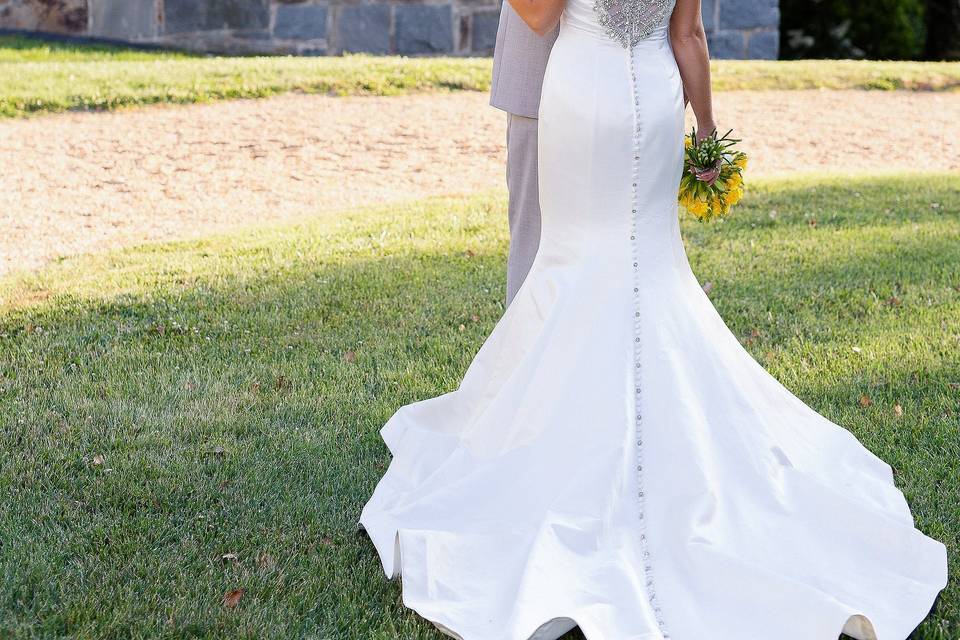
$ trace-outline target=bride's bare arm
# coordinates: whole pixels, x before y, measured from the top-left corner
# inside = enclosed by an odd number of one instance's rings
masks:
[[[509,0],[511,6],[530,28],[536,33],[542,36],[549,32],[558,22],[566,0]]]
[[[675,56],[682,79],[685,94],[696,116],[698,138],[704,137],[716,128],[713,111],[708,46],[702,21],[700,0],[677,0],[670,22],[670,37]]]

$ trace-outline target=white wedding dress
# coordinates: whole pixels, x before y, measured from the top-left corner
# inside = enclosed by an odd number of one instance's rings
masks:
[[[380,432],[394,459],[360,516],[389,577],[401,575],[403,602],[449,635],[467,640],[554,640],[577,624],[589,640],[835,640],[842,631],[862,640],[903,640],[923,620],[946,581],[946,548],[918,531],[889,466],[865,449],[852,435],[803,404],[752,359],[718,316],[690,269],[679,234],[677,192],[682,166],[684,120],[681,81],[665,28],[671,6],[662,0],[633,0],[619,7],[568,0],[544,82],[539,123],[539,160],[542,230],[539,252],[523,286],[475,358],[457,391],[401,408]]]

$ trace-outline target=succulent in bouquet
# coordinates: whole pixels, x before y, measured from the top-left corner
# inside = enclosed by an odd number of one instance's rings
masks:
[[[701,222],[725,217],[740,200],[744,190],[743,173],[747,165],[747,155],[735,148],[740,140],[729,137],[732,129],[719,138],[714,132],[698,141],[694,129],[685,139],[684,169],[680,184],[679,203]]]

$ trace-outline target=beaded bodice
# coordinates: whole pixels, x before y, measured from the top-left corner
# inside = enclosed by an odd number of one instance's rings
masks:
[[[674,8],[676,0],[594,0],[594,9],[599,23],[608,35],[619,42],[625,47],[631,47],[650,36],[655,30],[666,25]]]

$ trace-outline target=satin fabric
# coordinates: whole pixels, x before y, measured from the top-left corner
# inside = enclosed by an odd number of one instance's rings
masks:
[[[924,617],[946,582],[946,548],[916,530],[906,501],[893,482],[891,469],[847,432],[803,404],[756,363],[724,325],[690,270],[679,232],[676,196],[682,168],[683,102],[678,69],[664,28],[627,50],[602,33],[587,2],[570,0],[547,68],[538,118],[542,238],[529,275],[454,392],[401,408],[380,431],[394,459],[360,516],[389,577],[402,576],[403,602],[452,636],[468,640],[553,640],[577,624],[589,640],[748,640],[774,636],[782,640],[835,640],[842,630],[862,640],[903,640]]]

